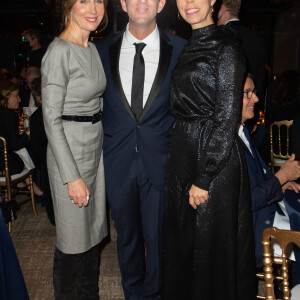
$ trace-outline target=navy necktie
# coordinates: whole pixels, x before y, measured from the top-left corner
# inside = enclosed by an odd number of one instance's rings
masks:
[[[144,86],[145,72],[145,68],[144,59],[142,53],[143,50],[146,45],[145,43],[135,43],[136,51],[135,58],[134,56],[133,73],[132,79],[131,100],[131,107],[134,114],[137,120],[138,120],[143,110],[143,96]]]

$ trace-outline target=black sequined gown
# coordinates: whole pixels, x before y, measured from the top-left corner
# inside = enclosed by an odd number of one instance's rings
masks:
[[[170,101],[172,113],[176,119],[171,135],[167,170],[165,212],[165,226],[162,295],[162,300],[255,300],[255,273],[251,209],[247,174],[242,151],[236,139],[236,126],[240,114],[245,70],[243,57],[239,49],[223,30],[213,24],[203,28],[195,30],[192,37],[184,49],[172,76]],[[192,184],[209,191],[209,200],[194,210],[189,204],[189,190]]]

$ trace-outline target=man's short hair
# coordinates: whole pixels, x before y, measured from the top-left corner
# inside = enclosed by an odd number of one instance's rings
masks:
[[[25,36],[26,34],[30,34],[29,35],[31,39],[36,38],[39,44],[40,42],[41,44],[41,34],[35,29],[29,29],[25,31],[24,31],[22,35]]]
[[[241,4],[241,0],[223,0],[222,3],[226,8],[228,12],[232,15],[237,17],[239,15]]]

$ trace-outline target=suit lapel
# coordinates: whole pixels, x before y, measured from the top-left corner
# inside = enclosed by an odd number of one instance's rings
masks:
[[[168,38],[164,33],[160,32],[160,54],[157,72],[151,89],[146,103],[142,113],[138,121],[142,119],[148,111],[155,99],[163,83],[169,68],[173,48],[170,44],[166,43]],[[115,43],[110,46],[109,51],[111,73],[112,79],[114,83],[115,88],[122,102],[126,109],[133,119],[136,119],[132,111],[124,92],[121,81],[119,70],[119,64],[120,54],[122,42],[123,31],[117,39]]]
[[[132,111],[124,92],[121,81],[119,70],[119,65],[120,53],[124,30],[117,39],[115,43],[110,46],[109,51],[110,64],[112,80],[113,80],[115,88],[122,102],[126,109],[133,119],[135,119],[135,117]]]
[[[165,41],[169,38],[162,32],[160,32],[160,54],[157,72],[151,89],[146,103],[142,113],[138,121],[139,121],[145,116],[155,99],[163,83],[169,68],[173,47]]]
[[[249,156],[255,165],[257,166],[257,170],[259,170],[262,177],[263,178],[266,180],[268,179],[266,176],[266,175],[268,171],[264,168],[268,168],[266,167],[264,167],[261,163],[260,158],[257,152],[256,153],[256,148],[253,146],[251,138],[249,139],[246,134],[247,140],[248,138],[249,143],[252,153],[251,153],[249,149],[244,142],[238,135],[238,137],[240,140],[243,148],[249,155]]]
[[[241,143],[244,150],[250,155],[253,160],[254,160],[254,156],[252,154],[249,149],[244,142],[240,137],[239,135],[238,137]]]

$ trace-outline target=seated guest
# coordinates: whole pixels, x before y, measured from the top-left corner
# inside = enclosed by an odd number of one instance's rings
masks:
[[[0,209],[0,299],[5,300],[13,299],[24,300],[29,300],[28,294],[18,260],[11,238],[4,221],[2,214]]]
[[[29,141],[29,131],[25,131],[20,136],[19,131],[19,120],[18,115],[16,111],[19,107],[20,100],[18,87],[15,83],[8,81],[0,81],[0,136],[5,138],[6,142],[8,159],[8,164],[10,175],[18,174],[22,172],[24,168],[24,163],[21,157],[15,152],[25,148]],[[3,171],[4,169],[3,158],[3,148],[0,152],[0,170]],[[40,196],[44,193],[34,184],[34,191],[36,195]],[[28,151],[24,151],[29,156]],[[29,185],[29,180],[25,183]],[[31,161],[30,157],[27,159]]]
[[[19,108],[19,104],[21,100],[19,96],[19,91],[18,87],[15,83],[8,81],[1,81],[0,84],[0,135],[5,139],[7,144],[8,160],[8,164],[10,172],[10,175],[21,173],[24,167],[24,164],[21,158],[14,151],[18,150],[24,147],[28,144],[29,140],[29,132],[23,132],[20,136],[18,126],[19,128],[19,120],[17,112],[15,110]],[[1,172],[5,167],[1,165]],[[4,156],[1,150],[0,155]],[[1,162],[3,159],[1,156]]]
[[[41,187],[44,193],[43,197],[45,206],[49,220],[53,225],[55,224],[53,206],[50,188],[49,183],[46,160],[46,156],[47,146],[48,142],[44,127],[42,111],[41,86],[41,77],[34,79],[31,84],[31,90],[35,103],[37,110],[32,113],[30,120],[30,137],[31,155],[33,160],[36,167],[40,172],[41,182]]]
[[[6,80],[14,82],[14,83],[18,84],[19,80],[18,81],[18,76],[17,72],[13,71],[9,71],[9,72],[5,74],[5,78]]]
[[[21,76],[25,79],[25,83],[23,80],[23,85],[21,85],[20,95],[21,101],[21,107],[33,107],[34,105],[34,100],[31,93],[31,84],[34,79],[40,77],[41,75],[39,67],[31,66],[25,69],[24,72],[21,72]]]
[[[250,184],[252,209],[255,240],[256,266],[261,268],[262,264],[262,256],[263,248],[261,243],[263,230],[268,227],[275,226],[282,229],[300,230],[300,204],[295,200],[291,198],[297,199],[300,197],[296,194],[300,192],[300,185],[293,181],[300,177],[300,169],[299,162],[295,160],[295,154],[284,164],[274,176],[262,159],[252,142],[248,131],[244,125],[240,125],[238,129],[238,134],[242,143],[243,150],[247,164]],[[249,74],[246,79],[244,87],[243,104],[241,120],[241,124],[245,124],[245,121],[254,117],[254,106],[259,100],[256,94],[253,78]],[[292,206],[298,205],[297,209],[299,217],[294,223],[290,222],[289,215],[291,213],[289,201],[297,202]],[[285,194],[289,194],[287,198]],[[284,226],[281,224],[289,224]],[[296,263],[300,265],[300,261]]]
[[[6,74],[7,76],[8,70],[5,68],[1,68],[0,71],[0,80],[5,80],[6,78]]]

